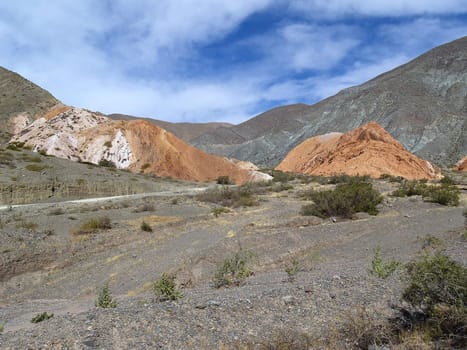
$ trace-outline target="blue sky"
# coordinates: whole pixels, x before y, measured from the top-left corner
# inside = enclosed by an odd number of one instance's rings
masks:
[[[300,102],[311,104],[336,93],[341,89],[362,83],[419,55],[435,46],[467,35],[467,0],[461,0],[289,0],[79,0],[18,0],[0,2],[0,65],[15,71],[48,90],[64,103],[107,113],[115,112],[174,121],[214,121],[241,122],[274,106]]]

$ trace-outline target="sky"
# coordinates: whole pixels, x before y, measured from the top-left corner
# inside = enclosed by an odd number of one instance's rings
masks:
[[[220,121],[238,123],[276,106],[294,103],[312,104],[345,88],[363,83],[377,75],[396,67],[439,45],[467,35],[467,0],[211,0],[18,0],[0,2],[0,65],[16,72],[47,90],[66,104],[106,113],[120,113],[179,122],[197,122]]]

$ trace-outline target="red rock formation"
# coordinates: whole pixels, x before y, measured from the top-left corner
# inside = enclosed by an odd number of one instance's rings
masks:
[[[278,166],[277,170],[315,175],[329,176],[338,174],[359,175],[367,175],[377,178],[384,174],[403,177],[407,179],[433,179],[441,177],[440,172],[427,161],[420,159],[406,150],[403,145],[386,132],[377,122],[370,122],[345,134],[332,133],[310,138],[294,148]]]

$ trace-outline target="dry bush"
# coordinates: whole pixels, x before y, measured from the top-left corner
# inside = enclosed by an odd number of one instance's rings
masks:
[[[73,232],[73,233],[77,235],[82,234],[86,234],[93,233],[100,230],[106,230],[111,229],[111,223],[110,219],[106,216],[102,217],[99,217],[90,219],[82,224],[79,228],[79,229]]]

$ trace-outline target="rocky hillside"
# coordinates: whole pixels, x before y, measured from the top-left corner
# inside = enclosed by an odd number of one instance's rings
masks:
[[[232,124],[219,122],[199,123],[190,123],[184,122],[174,123],[161,120],[154,119],[148,118],[140,118],[127,115],[119,114],[109,114],[108,117],[115,120],[144,120],[162,128],[170,132],[179,138],[186,142],[190,142],[190,141],[199,137],[204,134],[208,133],[217,129],[221,127],[228,128],[232,126]]]
[[[310,137],[335,131],[346,132],[374,120],[380,124],[412,153],[442,165],[454,164],[467,153],[466,123],[467,117],[467,36],[457,40],[435,48],[406,64],[379,76],[361,85],[346,89],[331,97],[311,106],[300,104],[281,107],[266,112],[239,125],[229,128],[219,128],[192,141],[192,144],[207,151],[241,159],[252,161],[257,164],[272,166],[277,165],[291,149]]]
[[[40,117],[54,115],[66,109],[64,105],[48,92],[17,74],[4,68],[0,67],[0,122],[7,127],[2,129],[2,133],[0,136],[0,143],[7,141],[11,133],[17,132],[34,120]]]
[[[267,175],[254,171],[245,169],[222,157],[210,155],[191,146],[165,130],[143,120],[125,121],[114,121],[100,114],[77,108],[72,108],[50,119],[42,118],[36,120],[12,138],[11,142],[23,144],[27,147],[31,147],[36,151],[75,161],[87,162],[96,164],[111,165],[121,169],[127,168],[133,171],[149,173],[181,179],[199,181],[211,181],[220,176],[228,176],[237,183],[242,183],[267,177]]]
[[[407,179],[435,179],[440,177],[440,172],[427,161],[420,159],[406,150],[403,145],[393,138],[378,124],[373,121],[345,134],[337,133],[330,133],[310,138],[292,150],[278,166],[277,170],[314,175],[329,176],[337,174],[360,175],[368,175],[377,179],[384,174],[403,177]]]

